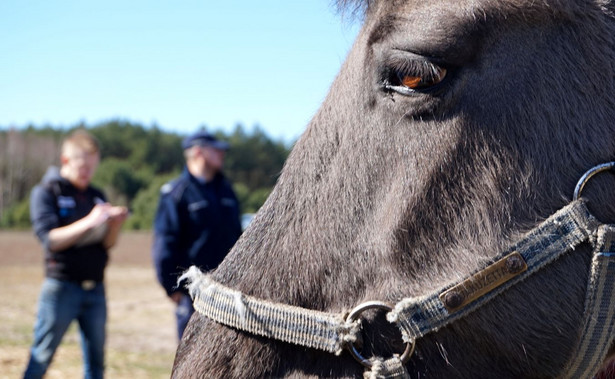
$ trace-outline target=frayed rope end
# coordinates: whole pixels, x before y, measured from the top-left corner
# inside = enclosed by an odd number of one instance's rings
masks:
[[[197,266],[191,266],[188,270],[183,273],[177,280],[177,287],[179,288],[185,280],[184,287],[188,289],[189,293],[193,300],[194,300],[199,288],[203,285],[207,285],[211,280],[209,275],[203,274]]]
[[[196,301],[198,297],[204,294],[212,295],[216,290],[220,288],[220,285],[213,281],[210,275],[202,273],[196,266],[192,266],[180,276],[177,281],[177,286],[179,287],[185,282],[184,287],[187,288],[192,299]],[[242,324],[246,324],[246,316],[247,310],[242,292],[231,290],[226,291],[232,296],[235,312],[239,317]]]
[[[334,354],[338,356],[343,352],[345,346],[351,345],[357,341],[357,336],[360,330],[360,324],[359,320],[347,321],[340,319],[340,326],[337,331],[339,338],[337,343],[337,347]]]

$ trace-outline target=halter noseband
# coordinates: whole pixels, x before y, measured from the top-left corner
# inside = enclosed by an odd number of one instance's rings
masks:
[[[340,355],[344,348],[366,368],[366,376],[378,378],[409,377],[404,365],[413,353],[416,340],[474,311],[507,289],[525,279],[585,242],[590,242],[594,249],[587,289],[581,335],[562,377],[571,378],[592,377],[600,367],[615,336],[615,305],[611,295],[615,288],[615,225],[603,225],[591,215],[580,195],[587,181],[596,174],[615,167],[615,161],[594,167],[582,176],[575,189],[573,202],[557,212],[527,234],[509,249],[498,255],[485,267],[469,277],[441,288],[425,296],[405,298],[393,306],[382,302],[367,302],[359,305],[348,313],[335,314],[272,302],[246,295],[216,282],[193,265],[178,281],[186,280],[196,310],[213,321],[250,333]],[[372,308],[386,310],[387,320],[397,326],[407,344],[404,352],[386,359],[379,357],[365,358],[355,345],[361,327],[360,314]]]

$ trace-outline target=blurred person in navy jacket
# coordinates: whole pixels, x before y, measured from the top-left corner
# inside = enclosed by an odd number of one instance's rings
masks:
[[[186,164],[181,176],[161,187],[160,198],[154,222],[154,239],[152,249],[153,259],[159,281],[169,297],[176,305],[177,332],[180,340],[190,317],[194,311],[191,300],[185,289],[178,287],[177,279],[190,265],[195,265],[204,271],[213,270],[219,265],[241,234],[238,200],[229,182],[222,173],[225,155],[230,146],[207,132],[199,132],[186,138],[182,142]]]

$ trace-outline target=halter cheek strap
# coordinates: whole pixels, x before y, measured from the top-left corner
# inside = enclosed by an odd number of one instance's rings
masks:
[[[403,299],[388,316],[388,320],[395,323],[399,326],[406,341],[417,339],[473,312],[512,286],[535,274],[559,258],[567,252],[573,250],[585,242],[593,242],[599,223],[590,213],[582,201],[575,201],[557,212],[526,235],[508,250],[500,254],[486,267],[477,272],[469,278],[459,281],[425,296]],[[521,259],[521,263],[510,264],[512,269],[508,270],[509,276],[505,276],[506,270],[496,267],[512,258]],[[495,271],[494,275],[489,273]]]
[[[593,257],[590,276],[587,287],[585,305],[584,320],[580,333],[580,337],[568,366],[564,371],[562,378],[591,378],[599,370],[614,339],[615,299],[615,226],[609,225],[604,225],[599,228],[597,242]]]

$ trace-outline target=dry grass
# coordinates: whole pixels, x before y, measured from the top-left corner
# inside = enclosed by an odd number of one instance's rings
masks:
[[[106,282],[109,317],[107,325],[106,376],[110,378],[169,378],[176,346],[175,326],[173,307],[156,281],[150,258],[151,234],[132,232],[122,234],[117,246],[111,252],[112,258],[106,272]],[[43,276],[42,252],[40,246],[30,232],[12,232],[0,231],[0,378],[20,378],[27,362],[36,312],[36,303]],[[77,329],[74,324],[65,336],[48,372],[46,378],[78,378],[83,376],[80,343]]]

